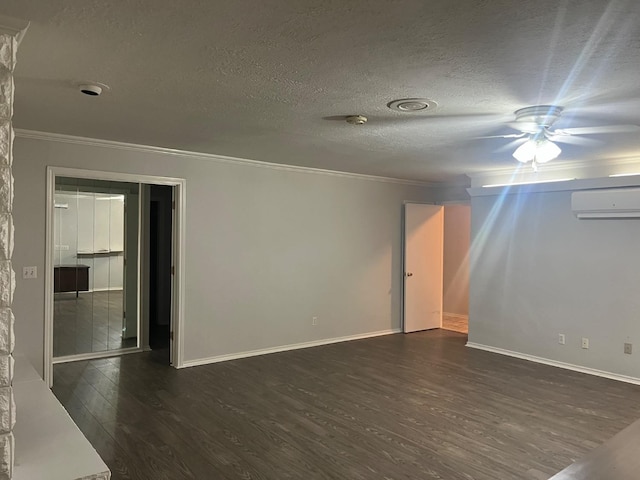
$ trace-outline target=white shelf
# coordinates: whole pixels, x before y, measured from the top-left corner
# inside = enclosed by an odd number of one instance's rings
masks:
[[[109,469],[41,378],[24,358],[17,358],[13,385],[18,414],[14,430],[15,442],[15,466],[12,480],[32,480],[36,479],[59,480],[80,480],[85,479],[108,480],[110,476]]]

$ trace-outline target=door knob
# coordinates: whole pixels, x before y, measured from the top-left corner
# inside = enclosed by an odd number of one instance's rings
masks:
[[[409,272],[408,273],[407,271],[406,276],[409,277],[413,276],[413,273]]]

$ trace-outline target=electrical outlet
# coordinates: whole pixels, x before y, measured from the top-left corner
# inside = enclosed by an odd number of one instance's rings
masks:
[[[318,322],[318,318],[319,317],[316,316],[312,317],[312,325],[315,326],[316,326]]]
[[[624,343],[624,353],[627,354],[632,354],[632,344],[630,343]]]
[[[566,339],[565,334],[561,334],[563,333],[559,334],[558,340],[559,344],[564,345],[566,344]]]
[[[30,266],[28,267],[23,267],[23,279],[33,279],[37,278],[37,267],[35,266]]]
[[[584,337],[582,339],[582,348],[585,349],[589,349],[589,339]]]

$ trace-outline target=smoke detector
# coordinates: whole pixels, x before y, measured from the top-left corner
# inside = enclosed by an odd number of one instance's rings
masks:
[[[77,87],[81,93],[90,96],[99,96],[105,91],[111,90],[109,86],[105,84],[96,82],[89,82],[85,83],[81,83],[77,84]]]
[[[428,110],[432,110],[436,108],[438,104],[434,101],[426,98],[407,98],[395,100],[387,104],[388,108],[397,111],[405,113],[418,112]]]
[[[364,125],[368,121],[367,117],[366,117],[362,115],[352,115],[346,117],[346,122],[353,125]]]

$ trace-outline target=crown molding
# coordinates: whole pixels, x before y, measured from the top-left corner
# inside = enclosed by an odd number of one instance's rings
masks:
[[[20,19],[3,15],[0,15],[0,34],[5,34],[16,37],[17,44],[19,45],[27,31],[27,30],[31,22],[24,20]]]
[[[16,137],[21,138],[51,141],[70,144],[81,145],[149,153],[205,159],[223,163],[237,164],[277,170],[304,173],[310,173],[331,176],[413,186],[437,188],[445,185],[440,183],[417,181],[406,179],[337,171],[324,169],[267,162],[208,153],[129,143],[110,140],[97,139],[70,135],[23,129],[15,129]]]
[[[597,178],[568,179],[564,181],[515,185],[507,185],[488,188],[484,187],[476,187],[468,188],[467,191],[471,197],[497,196],[539,193],[585,190],[609,188],[616,188],[635,187],[639,186],[640,180],[636,177],[601,177]]]
[[[568,161],[560,162],[553,162],[539,166],[539,173],[562,173],[579,169],[584,170],[601,169],[619,166],[636,165],[640,166],[640,156],[636,157],[591,160]],[[483,179],[510,175],[516,173],[523,174],[534,173],[531,169],[530,165],[518,164],[511,167],[506,167],[473,173],[467,173],[467,175],[472,181],[472,185],[477,180],[483,181]]]

